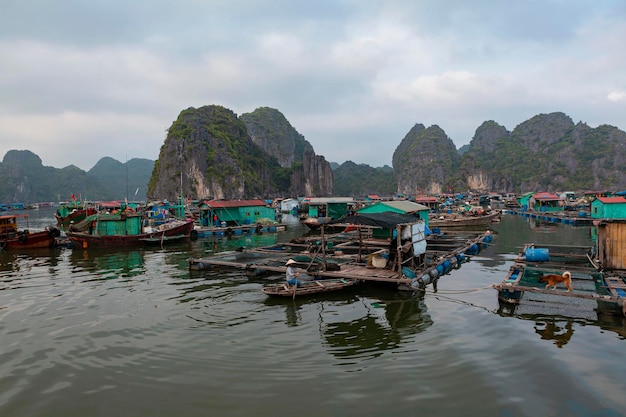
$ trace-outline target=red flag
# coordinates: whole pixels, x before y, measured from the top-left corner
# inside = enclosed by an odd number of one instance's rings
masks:
[[[76,199],[74,193],[71,195],[71,199],[74,200]]]

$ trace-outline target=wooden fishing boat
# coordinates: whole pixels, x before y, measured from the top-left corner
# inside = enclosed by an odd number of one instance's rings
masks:
[[[503,282],[501,287],[498,291],[498,301],[506,303],[515,304],[519,303],[524,292],[514,288],[514,287],[519,285],[524,273],[525,265],[521,263],[515,263],[510,268]]]
[[[123,212],[118,214],[98,214],[88,217],[82,222],[76,225],[72,225],[66,234],[74,246],[83,248],[100,247],[138,246],[150,244],[162,244],[185,239],[197,239],[197,233],[194,229],[194,224],[191,219],[183,220],[173,220],[153,228],[146,228],[143,224],[143,216],[137,213],[129,212]]]
[[[9,250],[29,249],[40,248],[46,248],[54,246],[56,238],[60,235],[60,231],[53,227],[47,228],[43,231],[31,232],[28,227],[28,215],[23,214],[17,215],[4,215],[0,216],[0,250],[4,249]],[[20,228],[18,224],[18,220],[25,221],[25,228]]]
[[[97,208],[78,203],[71,205],[62,205],[58,207],[54,215],[58,225],[63,230],[67,230],[72,222],[76,224],[82,221],[88,216],[96,214]]]
[[[487,225],[501,221],[501,213],[498,209],[489,213],[483,214],[461,213],[440,215],[437,217],[432,217],[429,221],[428,225],[430,228],[451,227],[461,227],[470,226]]]
[[[285,297],[294,297],[341,290],[356,285],[359,281],[351,279],[324,279],[325,280],[302,281],[299,287],[290,286],[286,283],[274,284],[265,285],[262,289],[263,293],[270,296]]]

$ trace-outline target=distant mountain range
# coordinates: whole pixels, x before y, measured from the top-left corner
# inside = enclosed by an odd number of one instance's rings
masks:
[[[9,203],[21,202],[26,203],[69,201],[73,194],[77,199],[81,198],[93,200],[145,200],[146,196],[147,185],[154,166],[154,161],[136,158],[123,163],[109,157],[102,158],[93,168],[86,172],[73,165],[59,169],[42,165],[40,157],[28,150],[14,150],[7,152],[0,166],[0,177],[2,181],[0,185],[0,202]]]
[[[0,203],[70,200],[72,194],[95,200],[136,200],[172,198],[180,192],[182,177],[183,191],[192,198],[262,198],[282,196],[350,196],[436,193],[467,190],[509,192],[583,190],[626,190],[626,133],[608,124],[592,128],[581,122],[576,124],[564,113],[540,114],[522,123],[510,132],[494,121],[486,121],[478,127],[470,143],[457,150],[443,129],[436,125],[427,127],[417,122],[395,148],[392,167],[375,168],[349,161],[342,164],[330,163],[322,156],[316,155],[311,144],[295,130],[278,110],[263,107],[239,117],[219,105],[184,110],[169,130],[158,160],[132,159],[124,164],[106,156],[87,172],[72,165],[61,169],[43,166],[40,157],[29,151],[8,151],[0,165]]]

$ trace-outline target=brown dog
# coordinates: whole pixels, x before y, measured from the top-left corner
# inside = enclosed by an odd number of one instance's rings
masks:
[[[547,284],[545,288],[547,289],[552,286],[552,289],[556,289],[557,284],[561,283],[565,284],[567,288],[567,292],[569,292],[573,289],[572,285],[571,274],[569,271],[565,271],[562,275],[552,274],[544,275],[539,278],[539,282],[546,282]]]

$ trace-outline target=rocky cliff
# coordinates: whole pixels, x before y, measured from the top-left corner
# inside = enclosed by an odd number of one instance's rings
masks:
[[[443,192],[447,192],[452,186],[452,178],[457,169],[460,158],[453,142],[437,124],[426,129],[422,124],[416,124],[407,134],[393,154],[393,168],[398,184],[398,192],[403,194],[412,195],[419,193],[437,194]]]
[[[250,113],[244,113],[240,117],[254,143],[258,145],[266,154],[275,158],[283,168],[290,168],[292,172],[290,185],[288,190],[282,190],[284,195],[318,197],[331,195],[333,191],[333,174],[330,165],[323,156],[316,155],[312,146],[289,122],[280,111],[267,107],[261,107]]]
[[[626,159],[626,133],[612,126],[602,125],[594,129],[583,123],[576,124],[565,114],[558,112],[549,114],[540,114],[520,124],[511,132],[493,121],[486,121],[478,127],[463,157],[451,155],[450,141],[442,130],[435,126],[427,129],[418,123],[406,136],[396,150],[393,161],[400,193],[415,193],[417,188],[429,193],[450,190],[464,190],[508,192],[621,189],[626,188],[626,172],[624,163]]]
[[[184,110],[170,128],[157,162],[135,158],[124,164],[104,157],[88,173],[72,165],[61,169],[43,166],[41,159],[30,151],[9,150],[0,164],[0,203],[68,200],[72,194],[95,200],[123,199],[127,194],[131,200],[139,187],[139,199],[149,177],[152,198],[173,198],[183,190],[186,195],[198,198],[236,198],[286,196],[364,195],[372,193],[391,195],[389,183],[395,177],[397,191],[407,194],[473,190],[506,192],[611,190],[620,191],[626,189],[626,133],[613,126],[603,125],[593,128],[581,122],[575,123],[563,113],[540,114],[518,125],[512,132],[493,121],[486,121],[478,127],[470,143],[457,152],[444,131],[437,126],[426,128],[420,124],[413,126],[397,147],[393,156],[393,172],[381,171],[348,161],[340,166],[334,175],[323,156],[316,155],[308,143],[277,110],[263,108],[239,118],[231,111],[217,105]],[[247,132],[252,130],[255,140]]]
[[[302,162],[304,151],[313,151],[311,144],[294,128],[280,111],[267,107],[261,107],[250,113],[244,113],[239,118],[245,125],[249,135],[254,143],[260,147],[266,154],[274,156],[282,167],[290,167],[296,162]]]
[[[322,196],[332,193],[332,172],[329,165],[323,158],[315,155],[310,145],[293,128],[280,113],[272,109],[264,108],[240,118],[233,112],[223,107],[213,105],[184,110],[170,128],[155,165],[148,189],[149,198],[171,198],[182,192],[191,198],[206,199],[210,198],[229,199],[264,198],[291,195]],[[249,134],[248,127],[254,133],[255,141]],[[286,165],[281,166],[277,157]]]

